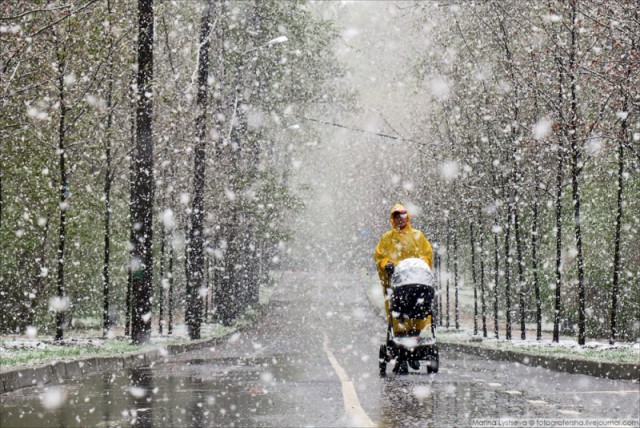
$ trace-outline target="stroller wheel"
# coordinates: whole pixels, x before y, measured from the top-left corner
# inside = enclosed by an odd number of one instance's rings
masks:
[[[436,355],[435,359],[433,359],[428,362],[427,371],[428,374],[435,373],[437,373],[439,369],[439,357],[440,356]]]
[[[385,344],[380,346],[379,355],[379,373],[380,377],[384,377],[386,376],[387,356],[386,348]]]

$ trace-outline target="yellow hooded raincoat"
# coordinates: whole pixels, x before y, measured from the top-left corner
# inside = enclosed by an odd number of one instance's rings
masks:
[[[427,262],[432,269],[433,266],[432,257],[432,248],[430,243],[421,231],[412,228],[410,223],[411,217],[409,213],[407,217],[407,224],[402,230],[396,227],[393,217],[393,212],[398,211],[406,211],[406,208],[400,204],[395,204],[390,213],[390,218],[392,229],[384,234],[382,236],[375,250],[374,257],[379,275],[383,288],[385,287],[386,277],[385,266],[389,261],[395,265],[401,260],[408,258],[420,258]],[[394,323],[394,331],[397,333],[409,330],[416,329],[421,330],[426,322],[425,320],[416,320],[418,324],[410,323],[399,324],[396,319]],[[389,310],[388,301],[384,301],[388,316]]]

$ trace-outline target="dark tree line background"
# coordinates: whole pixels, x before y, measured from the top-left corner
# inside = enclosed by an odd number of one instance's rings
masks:
[[[416,223],[436,245],[441,292],[438,301],[441,325],[458,328],[458,311],[465,301],[465,312],[472,314],[475,334],[510,339],[541,338],[543,327],[551,330],[553,341],[558,341],[561,333],[574,335],[580,345],[592,338],[637,340],[640,335],[640,145],[640,18],[636,1],[558,0],[535,2],[489,0],[437,5],[426,1],[402,10],[412,16],[417,34],[426,28],[433,35],[412,60],[417,91],[430,99],[430,111],[397,129],[408,129],[401,144],[413,166],[386,186],[379,200],[387,201],[389,195],[400,195],[418,213]]]
[[[135,342],[147,342],[152,328],[171,333],[178,318],[185,318],[191,338],[199,338],[201,322],[215,320],[229,326],[259,302],[259,287],[269,282],[269,272],[277,268],[290,233],[282,219],[287,212],[301,209],[301,202],[287,185],[290,163],[285,150],[298,150],[282,131],[293,124],[293,117],[338,100],[339,92],[332,79],[340,74],[329,48],[336,34],[330,24],[313,18],[303,2],[254,1],[152,2],[78,0],[40,5],[28,2],[6,2],[1,5],[0,38],[2,61],[0,141],[0,332],[20,332],[32,325],[61,339],[68,327],[98,322],[107,336],[114,320],[122,323]]]

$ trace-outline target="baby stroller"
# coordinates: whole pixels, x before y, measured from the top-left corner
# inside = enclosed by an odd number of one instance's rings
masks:
[[[436,345],[435,326],[432,307],[435,295],[434,276],[428,264],[421,259],[409,258],[399,262],[395,268],[392,275],[387,275],[387,282],[385,288],[385,300],[388,300],[390,307],[386,343],[380,346],[379,357],[379,369],[381,378],[386,376],[386,366],[389,361],[396,359],[396,368],[401,363],[416,369],[419,361],[427,361],[427,373],[437,373],[439,368],[439,353]],[[404,330],[398,333],[394,332],[394,323],[397,330]]]

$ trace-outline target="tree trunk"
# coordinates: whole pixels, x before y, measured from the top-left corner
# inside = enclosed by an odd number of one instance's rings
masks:
[[[152,96],[154,15],[153,0],[138,0],[139,23],[138,44],[138,69],[137,84],[138,92],[136,118],[136,173],[133,200],[133,221],[132,228],[134,233],[133,250],[133,292],[132,337],[133,343],[145,343],[149,341],[151,333],[151,303],[153,284],[152,226],[153,222],[153,173]]]
[[[161,336],[163,334],[164,318],[164,296],[165,292],[164,288],[165,280],[165,267],[166,237],[166,233],[164,225],[161,230],[161,234],[160,243],[161,247],[160,252],[160,264],[159,268],[160,270],[159,274],[160,280],[158,295],[158,332]]]
[[[442,317],[443,312],[442,289],[442,259],[439,254],[436,254],[436,258],[438,266],[437,272],[438,274],[438,292],[439,290],[438,297],[438,323],[440,326],[444,326],[443,319],[443,315]]]
[[[526,312],[525,295],[526,291],[525,286],[524,267],[524,263],[522,251],[522,245],[520,233],[520,228],[517,201],[514,210],[514,228],[516,243],[516,247],[518,263],[518,288],[519,298],[520,320],[521,339],[526,341]]]
[[[206,293],[205,298],[204,319],[205,324],[209,321],[210,303],[210,257],[205,255],[205,283]]]
[[[111,132],[113,117],[113,104],[112,100],[113,94],[113,61],[110,55],[108,63],[109,70],[106,106],[108,114],[107,119],[107,128],[105,134],[105,178],[103,191],[104,199],[104,246],[103,269],[103,336],[107,337],[110,327],[109,309],[110,279],[110,220],[111,212],[110,197],[112,181],[112,175]],[[111,6],[110,1],[107,1],[107,9],[109,17],[111,17]],[[109,34],[109,49],[113,48],[113,43]]]
[[[536,312],[536,340],[542,340],[542,316],[541,307],[540,286],[538,278],[538,255],[537,251],[538,241],[537,242],[538,234],[538,202],[540,183],[540,179],[538,175],[536,178],[536,184],[532,214],[533,217],[532,224],[531,240],[532,244],[533,283],[535,296]]]
[[[499,242],[497,229],[494,233],[494,328],[495,338],[499,340],[499,304],[498,306],[499,300],[498,288],[499,282]],[[495,228],[498,229],[498,219],[496,216],[495,223]]]
[[[133,279],[132,270],[129,265],[127,275],[127,284],[125,296],[125,336],[131,335],[131,315],[132,289],[132,283]],[[130,260],[132,257],[132,253],[130,250]],[[132,238],[129,242],[133,242]]]
[[[507,217],[505,235],[505,305],[506,327],[505,336],[507,340],[511,340],[511,293],[510,274],[511,264],[510,241],[511,224],[513,212],[513,207],[511,203],[509,203]]]
[[[454,231],[454,278],[455,300],[455,327],[457,331],[460,327],[459,322],[459,288],[458,265],[458,248],[457,231]]]
[[[508,41],[508,31],[504,25],[504,19],[499,19],[498,21],[501,31],[502,40],[506,59],[506,64],[514,90],[514,94],[511,98],[513,105],[513,112],[511,130],[511,139],[512,155],[514,164],[512,169],[513,175],[513,191],[512,200],[508,202],[509,219],[507,225],[507,230],[505,244],[505,260],[506,310],[506,320],[507,324],[506,333],[506,339],[511,340],[511,294],[510,271],[511,267],[510,240],[510,231],[511,221],[514,221],[514,231],[517,248],[517,254],[520,271],[522,268],[522,255],[520,242],[518,216],[518,197],[520,178],[520,171],[517,153],[517,140],[518,128],[513,124],[517,124],[519,119],[519,105],[520,99],[518,91],[519,85],[515,76],[515,66],[512,53]],[[523,339],[525,338],[524,322],[523,291],[524,274],[521,272],[520,279],[519,289],[521,297],[521,303],[520,308],[522,324],[521,334]]]
[[[619,287],[621,268],[621,229],[623,209],[624,161],[624,147],[627,143],[628,127],[627,115],[621,122],[621,134],[619,138],[618,157],[617,204],[614,243],[614,253],[613,274],[611,296],[611,313],[610,311],[611,329],[609,342],[612,346],[617,338],[617,311]],[[623,111],[628,112],[628,95],[625,93],[623,104]],[[631,66],[627,67],[627,78],[629,78],[631,73]]]
[[[167,275],[169,283],[168,296],[168,321],[167,334],[171,335],[173,331],[173,327],[174,291],[174,274],[173,269],[175,253],[174,251],[173,236],[172,232],[170,236],[169,251],[169,260],[168,271]]]
[[[55,340],[60,341],[64,338],[66,304],[64,303],[65,295],[64,270],[64,261],[66,233],[66,218],[68,187],[66,166],[65,137],[66,124],[65,124],[67,109],[65,101],[64,79],[65,67],[65,53],[58,50],[60,49],[57,45],[58,67],[58,84],[60,112],[58,135],[59,143],[58,147],[59,157],[60,187],[59,185],[60,209],[60,213],[58,237],[57,262],[57,297],[59,300],[59,306],[56,310],[56,329]]]
[[[105,199],[104,212],[104,248],[103,271],[103,335],[106,336],[110,330],[109,311],[110,273],[110,223],[111,207],[110,203],[111,181],[111,149],[108,130],[105,145],[106,166],[104,188],[103,194]],[[107,129],[110,129],[112,117],[111,113],[109,113]],[[108,109],[110,110],[111,91],[109,94],[107,100]]]
[[[570,105],[571,111],[571,115],[569,133],[569,138],[571,143],[572,163],[572,193],[574,208],[574,225],[577,251],[578,273],[578,345],[584,345],[586,340],[586,311],[585,313],[586,300],[584,278],[584,261],[582,243],[581,220],[581,205],[579,185],[578,179],[582,168],[580,158],[580,149],[578,146],[578,119],[576,61],[577,47],[577,28],[576,24],[577,6],[575,0],[571,5],[571,45],[569,55],[569,72],[571,101]]]
[[[447,272],[446,287],[446,327],[449,328],[450,326],[450,264],[451,266],[450,259],[450,239],[451,231],[450,226],[449,219],[447,219],[447,269],[446,274]]]
[[[487,328],[487,316],[485,294],[485,270],[484,259],[485,255],[484,246],[484,229],[480,236],[480,281],[481,297],[482,319],[482,325],[483,337],[488,337]]]
[[[199,339],[202,320],[202,299],[199,292],[203,286],[204,276],[204,233],[203,228],[204,206],[203,198],[205,179],[206,150],[206,119],[208,96],[208,78],[210,37],[211,29],[210,20],[212,3],[208,3],[205,9],[201,24],[198,63],[198,90],[196,103],[198,112],[195,125],[196,129],[196,137],[194,158],[193,198],[191,216],[191,225],[189,233],[189,275],[187,279],[187,305],[185,317],[190,339]]]
[[[564,137],[560,131],[558,135],[556,185],[555,218],[556,216],[556,257],[554,315],[553,342],[559,343],[559,333],[561,317],[561,295],[562,273],[563,268],[562,263],[562,195],[564,176],[564,154],[563,139]],[[562,58],[558,57],[559,84],[558,101],[560,107],[558,108],[560,126],[564,128],[564,120],[562,106],[564,95],[563,84],[564,86],[564,66]]]
[[[257,224],[257,219],[253,219],[250,229],[250,249],[252,256],[249,262],[250,269],[249,272],[249,304],[255,307],[257,307],[259,303],[260,287],[261,283],[260,281],[259,268],[260,258],[259,260],[258,244],[256,238],[256,233],[253,225]]]
[[[127,284],[125,298],[125,335],[128,336],[131,334],[132,295],[133,274],[132,271],[133,249],[129,250],[129,261],[127,269]],[[131,224],[133,224],[134,212],[133,214],[135,181],[135,173],[136,171],[134,155],[131,158],[129,165],[129,188],[130,192],[129,209],[129,215]],[[136,147],[136,120],[135,103],[136,93],[132,90],[131,105],[131,146]],[[129,242],[133,245],[135,237],[133,228],[130,228],[129,238]],[[135,87],[135,75],[132,75],[131,82],[131,86]]]
[[[473,224],[474,223],[470,222],[470,234],[471,256],[471,269],[473,286],[474,300],[474,317],[473,321],[474,325],[474,335],[478,335],[478,292],[477,288],[476,267],[475,252],[474,231]]]

